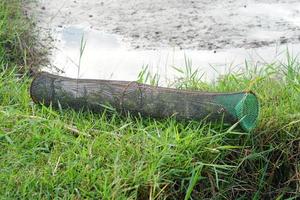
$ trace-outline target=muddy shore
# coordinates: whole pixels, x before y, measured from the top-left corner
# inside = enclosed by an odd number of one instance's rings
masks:
[[[52,29],[56,27],[61,27],[86,23],[93,29],[121,35],[124,41],[130,43],[132,49],[151,49],[175,47],[186,49],[202,50],[238,48],[254,48],[272,45],[273,44],[298,43],[300,39],[300,2],[297,0],[214,0],[210,1],[204,0],[153,0],[149,1],[145,0],[54,0],[49,1],[41,0],[35,3],[31,3],[29,6],[38,22],[38,26],[46,29]]]

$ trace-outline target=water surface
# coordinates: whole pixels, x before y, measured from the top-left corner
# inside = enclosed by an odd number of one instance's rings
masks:
[[[115,34],[110,34],[95,30],[85,25],[78,25],[56,29],[54,34],[55,40],[55,48],[51,57],[51,64],[62,70],[61,75],[76,78],[105,79],[126,80],[130,81],[137,80],[138,75],[141,70],[146,67],[152,74],[156,73],[160,75],[160,84],[164,85],[172,81],[176,77],[180,76],[180,73],[173,68],[179,68],[184,69],[188,61],[189,65],[194,69],[198,69],[199,73],[203,74],[203,80],[208,81],[213,81],[221,75],[231,72],[244,72],[245,61],[252,65],[257,66],[277,60],[284,60],[286,57],[286,52],[287,48],[296,55],[300,50],[300,44],[290,45],[275,45],[268,47],[249,49],[237,48],[229,49],[207,50],[182,50],[174,48],[153,50],[134,50],[130,48],[130,44],[122,43],[122,37]],[[254,34],[257,37],[265,37],[266,32]]]

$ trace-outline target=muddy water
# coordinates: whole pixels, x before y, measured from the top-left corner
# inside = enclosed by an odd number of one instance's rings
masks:
[[[30,13],[36,17],[38,26],[46,32],[50,32],[51,36],[55,39],[54,45],[55,47],[50,58],[52,66],[62,69],[65,76],[85,78],[101,78],[125,80],[135,80],[142,67],[148,66],[152,73],[159,73],[163,84],[173,79],[177,74],[173,67],[184,67],[186,59],[191,60],[193,68],[203,73],[206,80],[213,80],[220,75],[229,71],[240,72],[244,70],[245,59],[255,65],[259,65],[271,61],[284,59],[284,53],[287,47],[296,55],[300,50],[300,2],[296,0],[222,0],[208,1],[200,0],[196,1],[170,0],[163,1],[157,0],[148,1],[144,0],[80,0],[75,1],[67,0],[42,0],[29,5]],[[86,46],[81,57],[80,48],[82,39],[86,42]]]

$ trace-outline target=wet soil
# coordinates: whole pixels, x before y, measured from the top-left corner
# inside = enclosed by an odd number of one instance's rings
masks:
[[[161,48],[178,47],[182,49],[206,50],[236,48],[254,48],[273,45],[272,44],[298,43],[300,39],[300,0],[182,0],[78,0],[41,0],[30,5],[41,27],[48,29],[55,27],[61,27],[86,23],[94,29],[111,33],[115,33],[123,36],[124,42],[129,42],[132,49],[154,49]]]

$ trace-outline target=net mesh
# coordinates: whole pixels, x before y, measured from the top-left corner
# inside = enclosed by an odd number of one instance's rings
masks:
[[[235,107],[235,111],[237,116],[240,121],[240,125],[246,130],[250,131],[254,129],[256,126],[257,120],[259,113],[259,104],[257,99],[255,95],[251,93],[247,93],[240,101]]]
[[[42,73],[36,77],[32,83],[30,91],[33,100],[38,103],[51,104],[55,107],[70,107],[76,109],[86,108],[96,112],[103,112],[103,105],[109,105],[124,113],[130,112],[134,114],[162,118],[174,116],[178,119],[199,120],[208,119],[214,121],[222,120],[223,123],[232,124],[238,122],[243,129],[248,132],[255,129],[259,113],[259,102],[255,95],[251,92],[221,93],[207,93],[159,87],[155,87],[134,82],[105,80],[74,79],[57,76],[46,73]]]
[[[258,120],[259,110],[259,103],[257,98],[253,93],[249,92],[247,93],[239,93],[231,95],[224,95],[216,97],[216,102],[225,107],[226,111],[236,118],[240,125],[245,131],[249,132],[255,128]]]

